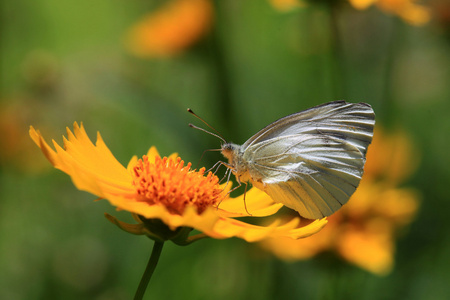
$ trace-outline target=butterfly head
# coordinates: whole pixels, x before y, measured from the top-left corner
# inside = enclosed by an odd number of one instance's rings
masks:
[[[221,148],[221,152],[228,160],[230,164],[233,164],[233,161],[235,161],[235,157],[239,146],[235,144],[231,143],[224,143]]]
[[[233,143],[224,143],[221,148],[221,152],[228,160],[229,164],[236,167],[236,166],[240,164],[241,158],[240,160],[241,154],[241,146]]]

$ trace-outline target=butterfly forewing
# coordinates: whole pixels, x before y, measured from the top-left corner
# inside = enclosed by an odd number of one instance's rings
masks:
[[[243,158],[247,163],[250,176],[254,185],[262,189],[276,201],[296,210],[304,217],[315,219],[330,215],[346,203],[357,187],[362,176],[367,148],[371,141],[373,133],[374,119],[374,113],[369,105],[360,103],[356,104],[337,101],[315,107],[302,112],[285,117],[267,126],[251,138],[242,147],[243,151]]]
[[[364,153],[372,139],[374,123],[374,113],[372,109],[368,104],[362,103],[348,103],[344,101],[336,101],[317,106],[298,113],[293,114],[280,119],[265,127],[244,143],[243,150],[256,143],[278,137],[304,133],[320,134],[324,135],[333,136],[346,140],[346,142],[354,145]]]

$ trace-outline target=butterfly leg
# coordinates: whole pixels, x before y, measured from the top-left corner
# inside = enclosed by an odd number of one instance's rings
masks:
[[[208,173],[212,171],[214,169],[216,170],[212,173],[215,175],[218,171],[220,167],[221,166],[223,165],[221,161],[219,161],[215,163],[211,168],[206,171],[206,173]]]
[[[247,207],[246,202],[245,200],[248,187],[248,183],[246,182],[244,182],[245,186],[244,195],[244,200],[243,198],[244,204],[244,206],[245,210],[249,216],[253,215],[248,211]],[[229,191],[228,194],[229,194],[235,190],[241,187],[242,186],[242,182],[241,182],[239,177],[236,177],[238,185],[239,186],[237,186]]]
[[[223,199],[227,196],[232,192],[241,186],[241,183],[239,182],[238,181],[239,185],[233,188],[229,191],[227,193],[224,197],[224,198],[221,199],[217,205],[217,209],[218,208]],[[224,178],[227,177],[227,181],[225,186],[222,191],[224,191],[226,188],[230,180],[231,175],[232,173],[231,174],[231,169],[229,169],[225,172],[228,172],[228,176],[227,175],[226,173],[224,177]]]
[[[220,181],[219,180],[219,185],[222,182],[224,178],[227,178],[226,184],[224,188],[226,188],[226,187],[228,184],[230,180],[231,174],[232,174],[231,169],[227,169],[224,175]]]
[[[227,185],[230,179],[231,173],[235,170],[234,166],[231,165],[227,163],[222,161],[218,161],[218,162],[214,164],[214,165],[210,170],[214,168],[216,168],[216,169],[214,173],[215,175],[221,165],[223,165],[227,167],[227,169],[225,173],[223,178],[221,179],[219,183],[226,177],[227,177]],[[227,173],[228,171],[228,175]]]
[[[248,211],[245,199],[247,190],[248,188],[248,182],[245,182],[245,186],[244,197],[243,202],[244,200],[244,206],[245,210],[247,213],[247,214],[251,216],[252,214]]]
[[[228,163],[222,161],[218,161],[215,165],[220,164],[217,168],[219,168],[221,164],[222,165],[226,166],[228,168],[223,178],[227,177],[227,183],[225,187],[225,189],[230,180],[231,175],[235,169],[236,168],[232,165]],[[248,188],[248,183],[244,181],[245,186],[244,197],[244,205],[246,213],[251,216],[252,214],[248,211],[245,199],[247,190]],[[240,177],[236,176],[236,178],[238,185],[230,190],[227,194],[228,195],[234,191],[242,186],[242,181],[241,183]],[[217,208],[218,208],[223,199],[217,204]]]

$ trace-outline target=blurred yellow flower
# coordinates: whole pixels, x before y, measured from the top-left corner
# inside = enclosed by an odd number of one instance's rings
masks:
[[[304,7],[305,5],[302,1],[298,0],[269,0],[270,4],[276,9],[282,12],[286,12],[292,10],[296,8]]]
[[[129,32],[127,38],[127,45],[130,51],[135,55],[141,57],[164,57],[176,55],[196,42],[206,34],[212,25],[213,15],[213,8],[210,0],[171,0],[166,3],[156,11],[150,13],[132,27]]]
[[[369,8],[370,6],[375,5],[381,10],[387,13],[391,13],[397,15],[407,22],[413,25],[423,25],[430,20],[430,11],[428,7],[418,4],[416,0],[348,0],[353,7],[359,10],[364,10]],[[269,0],[271,5],[280,12],[287,12],[300,7],[304,7],[308,1],[294,0]],[[337,3],[334,1],[330,1],[330,6]],[[313,0],[308,3],[314,3]]]
[[[375,5],[383,11],[387,13],[391,13],[395,14],[399,16],[407,22],[413,25],[423,25],[430,20],[430,12],[428,8],[422,5],[416,3],[416,0],[349,0],[352,6],[357,9],[362,10],[367,9],[370,5]]]
[[[89,192],[107,200],[119,209],[133,213],[144,225],[160,219],[172,232],[182,228],[194,228],[213,238],[222,239],[236,236],[250,242],[272,237],[283,236],[295,239],[309,236],[317,232],[327,223],[326,219],[317,220],[306,226],[300,226],[300,217],[295,217],[285,222],[278,218],[268,226],[259,226],[240,221],[236,217],[249,216],[245,209],[243,196],[232,198],[228,197],[229,187],[219,186],[217,177],[211,173],[205,176],[203,168],[198,171],[190,169],[191,163],[186,164],[175,154],[161,158],[155,147],[151,147],[147,154],[140,159],[134,156],[126,168],[117,161],[103,141],[98,132],[95,146],[90,140],[83,127],[75,123],[73,133],[67,128],[68,139],[64,138],[64,149],[53,140],[56,152],[46,143],[40,133],[31,126],[30,135],[54,167],[68,174],[77,188]],[[252,217],[272,216],[283,206],[273,202],[269,196],[256,189],[252,189],[246,193],[245,204]],[[120,221],[109,219],[124,229]]]
[[[279,238],[275,238],[262,241],[262,247],[274,253],[277,257],[288,260],[307,259],[323,251],[335,251],[344,259],[358,266],[376,274],[382,275],[386,274],[392,269],[394,261],[395,241],[397,231],[412,221],[419,205],[419,196],[417,191],[411,188],[398,187],[414,170],[417,163],[412,145],[406,134],[400,131],[386,136],[378,126],[375,131],[373,141],[368,150],[365,172],[359,187],[348,203],[341,208],[338,212],[329,217],[329,223],[320,233],[308,239],[295,241]]]

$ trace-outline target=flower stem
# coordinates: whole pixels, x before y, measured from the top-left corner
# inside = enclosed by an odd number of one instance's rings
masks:
[[[164,242],[159,241],[155,241],[149,261],[139,284],[138,288],[134,297],[134,300],[139,300],[143,299],[146,289],[154,271],[158,262],[164,243]]]
[[[333,95],[332,96],[335,100],[340,99],[346,99],[345,90],[345,71],[343,58],[344,58],[339,27],[338,12],[339,7],[335,3],[331,3],[328,8],[329,20],[329,33],[330,37],[331,57],[332,88]]]

